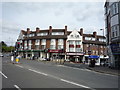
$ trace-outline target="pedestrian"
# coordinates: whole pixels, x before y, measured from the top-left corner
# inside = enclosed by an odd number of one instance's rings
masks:
[[[19,54],[16,58],[16,63],[18,63],[20,59],[20,55]]]
[[[14,60],[14,56],[12,54],[11,58],[11,62],[15,61]]]

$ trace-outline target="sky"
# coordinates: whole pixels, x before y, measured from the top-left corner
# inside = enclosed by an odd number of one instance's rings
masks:
[[[104,29],[104,2],[70,2],[66,1],[68,2],[1,2],[0,5],[0,12],[1,10],[2,14],[0,14],[0,24],[2,28],[2,30],[0,34],[0,38],[2,38],[1,40],[6,42],[9,45],[14,45],[19,35],[21,30],[26,30],[26,28],[30,28],[33,32],[37,26],[38,27],[41,29],[48,29],[51,25],[53,29],[56,28],[64,29],[66,24],[68,28],[68,30],[80,30],[80,28],[83,28],[84,32],[84,33],[88,33],[92,34],[94,30],[95,31],[100,35],[103,35],[103,31],[100,31],[100,29]]]

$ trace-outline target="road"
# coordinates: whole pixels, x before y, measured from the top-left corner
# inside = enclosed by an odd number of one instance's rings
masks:
[[[24,59],[20,60],[20,64],[14,64],[10,63],[10,58],[8,57],[3,57],[2,60],[2,71],[0,71],[0,73],[2,76],[2,88],[17,88],[15,89],[21,90],[24,88],[84,88],[94,90],[94,89],[103,88],[118,88],[118,76],[112,75],[107,75],[102,73],[102,74],[91,71],[86,69],[80,68],[81,69],[66,66],[62,65],[55,64],[47,62],[44,62],[32,60],[26,60]]]

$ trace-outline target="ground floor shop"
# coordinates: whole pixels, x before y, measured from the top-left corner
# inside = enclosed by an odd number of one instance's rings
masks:
[[[93,60],[95,61],[95,65],[103,66],[108,64],[108,58],[110,57],[102,55],[101,56],[95,55],[84,55],[85,63],[86,64],[90,64],[90,61]]]
[[[84,63],[83,62],[83,55],[84,57],[83,53],[74,53],[76,52],[72,53],[68,52],[66,54],[66,59],[72,62]]]
[[[22,50],[17,52],[19,53],[17,54],[21,55],[21,57],[28,59],[42,59],[40,58],[44,59],[43,58],[48,60],[59,59],[65,59],[65,54],[63,50]]]
[[[120,70],[120,41],[117,41],[112,43],[108,46],[110,50],[109,53],[109,55],[110,59],[109,57],[110,61],[110,66],[115,68],[119,68]]]

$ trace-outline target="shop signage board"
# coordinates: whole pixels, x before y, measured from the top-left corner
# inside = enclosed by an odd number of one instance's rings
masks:
[[[63,53],[63,51],[61,50],[48,50],[48,52],[55,53]]]
[[[67,53],[67,55],[83,55],[83,53]]]

